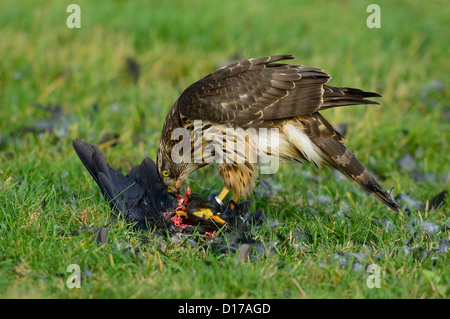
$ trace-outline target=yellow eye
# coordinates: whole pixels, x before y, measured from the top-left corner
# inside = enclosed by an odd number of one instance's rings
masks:
[[[169,176],[169,172],[165,170],[163,172],[163,176],[168,177]]]
[[[168,192],[172,192],[173,191],[173,187],[169,187],[167,190]]]

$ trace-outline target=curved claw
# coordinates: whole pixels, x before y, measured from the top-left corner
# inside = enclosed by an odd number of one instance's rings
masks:
[[[193,214],[202,218],[209,219],[211,219],[215,221],[220,223],[225,224],[225,221],[217,215],[214,214],[210,209],[206,208],[203,208],[199,210],[201,211],[193,212]]]
[[[181,210],[178,210],[174,213],[177,215],[181,216],[188,217],[186,212]]]

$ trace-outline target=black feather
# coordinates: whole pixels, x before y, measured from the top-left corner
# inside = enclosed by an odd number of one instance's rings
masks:
[[[158,178],[156,166],[153,160],[145,158],[141,164],[134,167],[126,176],[110,167],[105,157],[97,146],[88,144],[85,140],[79,139],[73,140],[73,146],[76,152],[83,163],[100,188],[102,195],[108,200],[116,211],[123,214],[126,219],[136,223],[136,227],[143,229],[155,227],[162,230],[167,228],[166,222],[164,218],[164,213],[172,211],[175,206],[175,202]]]

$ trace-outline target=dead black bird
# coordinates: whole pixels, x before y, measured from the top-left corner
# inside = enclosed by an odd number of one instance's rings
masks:
[[[173,211],[175,205],[175,201],[166,190],[158,177],[155,163],[150,158],[145,158],[140,165],[134,166],[126,176],[110,167],[100,149],[95,145],[91,145],[84,140],[76,138],[73,142],[73,146],[76,152],[83,163],[100,188],[102,195],[108,200],[116,211],[123,214],[126,219],[136,223],[137,228],[144,229],[156,227],[161,230],[167,229],[167,222],[164,218],[164,213]]]

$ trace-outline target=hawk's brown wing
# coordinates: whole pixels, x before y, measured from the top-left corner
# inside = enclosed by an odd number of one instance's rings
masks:
[[[324,90],[323,85],[331,78],[328,74],[317,68],[277,63],[272,63],[280,60],[295,59],[293,55],[278,55],[260,58],[244,60],[221,68],[188,87],[179,98],[176,105],[182,118],[193,120],[199,119],[215,123],[228,123],[240,127],[259,127],[270,126],[274,121],[278,120],[316,112],[322,106]]]

